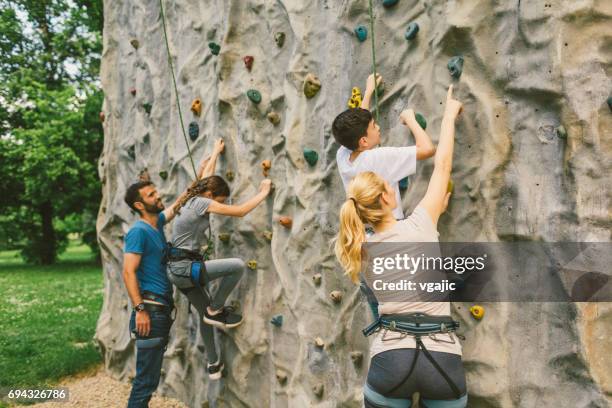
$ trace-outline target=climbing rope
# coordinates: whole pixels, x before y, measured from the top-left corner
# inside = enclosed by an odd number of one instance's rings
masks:
[[[369,12],[370,24],[371,38],[372,60],[372,68],[374,79],[374,94],[375,110],[376,122],[379,123],[379,117],[378,94],[378,88],[376,78],[377,69],[376,68],[375,43],[374,21],[373,12],[372,0],[369,0]]]
[[[187,137],[186,131],[184,126],[181,108],[177,86],[171,56],[168,40],[164,10],[162,0],[159,0],[165,43],[167,51],[168,57],[168,61],[173,82],[180,122],[185,143],[194,174],[196,180],[198,176],[192,156]]]

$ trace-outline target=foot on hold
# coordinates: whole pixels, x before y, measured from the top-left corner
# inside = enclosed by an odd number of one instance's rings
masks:
[[[210,313],[208,307],[204,312],[203,321],[213,326],[221,328],[233,328],[239,326],[243,321],[243,317],[240,315],[232,312],[236,309],[230,306],[224,306],[214,314]]]
[[[207,369],[210,381],[211,380],[217,380],[221,378],[224,366],[220,359],[216,363],[212,364],[208,363],[207,365]]]

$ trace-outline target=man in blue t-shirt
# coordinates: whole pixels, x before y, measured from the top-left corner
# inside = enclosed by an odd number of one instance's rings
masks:
[[[127,408],[136,408],[147,407],[152,394],[159,384],[162,362],[170,328],[172,324],[171,313],[173,307],[172,296],[172,286],[167,277],[163,258],[166,241],[162,227],[174,217],[174,209],[181,197],[169,208],[164,210],[164,206],[153,183],[149,181],[141,181],[130,186],[126,191],[125,202],[140,215],[140,219],[132,226],[125,237],[123,277],[128,293],[134,307],[130,321],[130,329],[136,336],[137,357],[136,372]]]

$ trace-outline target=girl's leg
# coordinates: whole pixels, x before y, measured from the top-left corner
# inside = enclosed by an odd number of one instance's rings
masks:
[[[211,309],[218,310],[223,307],[227,298],[238,282],[246,270],[246,265],[243,260],[236,258],[229,258],[225,259],[211,260],[205,262],[206,273],[208,280],[222,279],[216,294],[214,295],[210,305]]]
[[[212,365],[218,361],[218,357],[216,352],[213,327],[203,321],[204,310],[209,300],[196,288],[191,289],[188,289],[184,292],[188,298],[190,302],[196,309],[199,315],[200,330],[203,338],[206,350],[208,361]]]

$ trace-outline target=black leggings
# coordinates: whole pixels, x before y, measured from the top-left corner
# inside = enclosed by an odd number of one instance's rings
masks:
[[[388,398],[409,399],[415,392],[419,392],[421,398],[432,400],[453,400],[458,399],[456,395],[443,377],[427,358],[421,350],[418,355],[416,365],[411,375],[407,378],[415,353],[416,349],[393,349],[375,355],[371,360],[367,381],[370,388]],[[461,356],[456,354],[430,351],[431,355],[456,385],[463,396],[466,392],[466,381]],[[375,407],[366,400],[365,404],[366,408]]]

